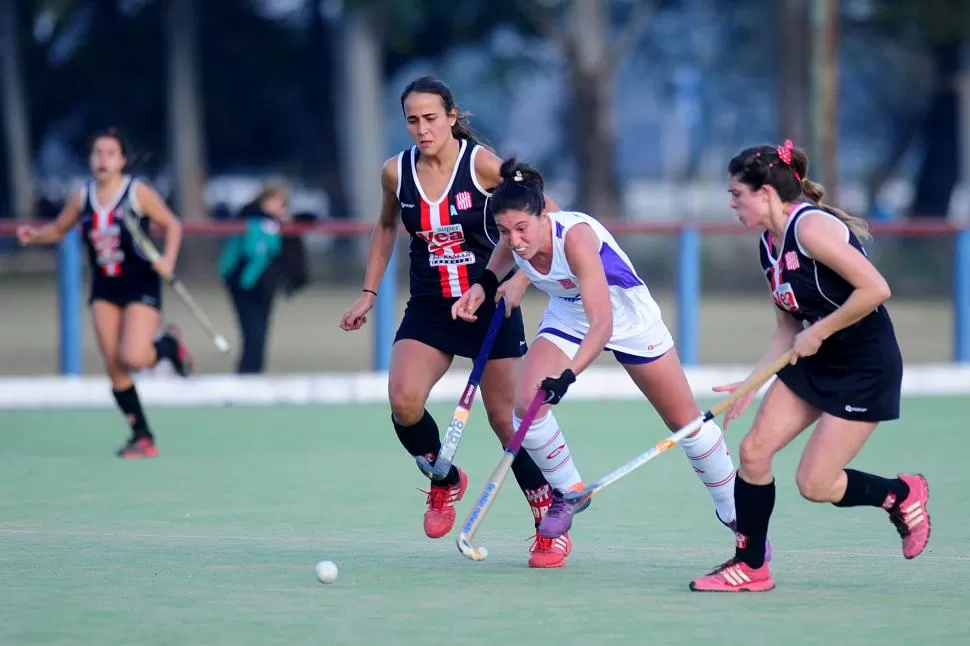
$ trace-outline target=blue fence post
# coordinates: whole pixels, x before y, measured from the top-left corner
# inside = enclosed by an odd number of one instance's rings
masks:
[[[375,301],[374,313],[374,339],[373,370],[383,372],[389,369],[393,341],[396,327],[397,309],[397,243],[394,249]]]
[[[59,365],[60,373],[66,375],[80,375],[82,371],[82,341],[83,327],[81,317],[82,283],[82,266],[80,233],[77,227],[72,227],[59,244],[57,251],[57,282],[59,329]]]
[[[958,363],[970,363],[970,226],[966,226],[957,232],[955,239],[954,258],[954,274],[953,278],[954,290],[953,307],[954,337],[953,360]]]
[[[697,326],[699,313],[698,306],[700,299],[700,232],[692,225],[686,223],[679,233],[678,271],[677,276],[677,343],[679,356],[683,365],[696,365],[698,361],[698,339]]]

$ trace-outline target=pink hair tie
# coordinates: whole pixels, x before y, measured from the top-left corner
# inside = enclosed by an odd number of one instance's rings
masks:
[[[792,163],[793,143],[791,139],[786,139],[783,146],[777,147],[777,154],[782,162],[791,167]],[[801,182],[802,180],[797,171],[792,170],[797,181]]]

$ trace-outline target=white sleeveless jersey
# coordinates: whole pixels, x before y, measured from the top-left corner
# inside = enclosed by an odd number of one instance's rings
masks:
[[[610,233],[597,220],[583,213],[561,211],[547,214],[551,220],[553,249],[551,267],[547,274],[540,273],[531,264],[512,252],[517,265],[537,288],[548,294],[550,298],[542,326],[552,323],[558,328],[567,327],[563,332],[586,336],[590,327],[580,295],[579,280],[569,267],[564,248],[566,235],[570,228],[581,223],[589,225],[600,240],[600,254],[609,286],[613,320],[613,334],[607,348],[639,354],[647,348],[640,348],[642,339],[659,325],[663,328],[661,311],[644,282],[636,272],[631,261]]]

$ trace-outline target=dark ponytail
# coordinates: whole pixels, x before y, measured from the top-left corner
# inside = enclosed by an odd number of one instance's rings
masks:
[[[831,214],[844,223],[859,240],[864,242],[872,238],[866,219],[852,215],[842,210],[822,202],[825,190],[823,185],[808,178],[809,159],[802,149],[795,148],[792,152],[792,167],[799,177],[803,196],[821,209]]]
[[[468,118],[471,116],[471,113],[459,110],[456,118],[456,122],[451,128],[453,136],[457,139],[466,139],[473,143],[487,147],[482,138],[469,124]]]
[[[537,216],[541,215],[545,209],[544,186],[544,179],[540,172],[530,165],[517,162],[516,158],[512,157],[503,161],[500,168],[501,184],[494,189],[488,203],[490,212],[493,217],[510,210],[517,210],[527,212]]]

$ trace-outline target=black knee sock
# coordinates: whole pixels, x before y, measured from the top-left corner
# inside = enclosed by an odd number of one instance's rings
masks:
[[[770,517],[772,513],[775,500],[775,485],[774,481],[766,485],[756,485],[746,482],[738,473],[734,488],[737,519],[737,541],[735,558],[754,568],[762,567],[765,560],[765,543],[767,536]]]
[[[176,357],[178,350],[178,343],[172,335],[168,334],[165,334],[155,341],[154,346],[157,354],[156,363],[163,359],[173,359]]]
[[[440,441],[438,425],[426,409],[421,419],[415,424],[411,426],[403,426],[391,417],[398,439],[406,450],[413,456],[424,456],[433,463],[440,449]],[[444,479],[435,482],[436,485],[445,486],[451,486],[459,482],[459,473],[453,464],[451,469]]]
[[[534,519],[537,527],[548,507],[551,503],[551,489],[542,472],[530,456],[528,451],[520,450],[513,461],[511,469],[519,486],[529,503],[534,513]]]
[[[899,478],[890,479],[850,469],[845,469],[847,480],[846,489],[842,500],[833,504],[838,507],[873,506],[890,510],[899,505],[910,494],[909,486]]]
[[[136,390],[134,384],[128,388],[123,390],[112,390],[112,393],[119,407],[127,418],[133,433],[134,439],[147,438],[151,439],[153,437],[148,427],[146,419]]]

